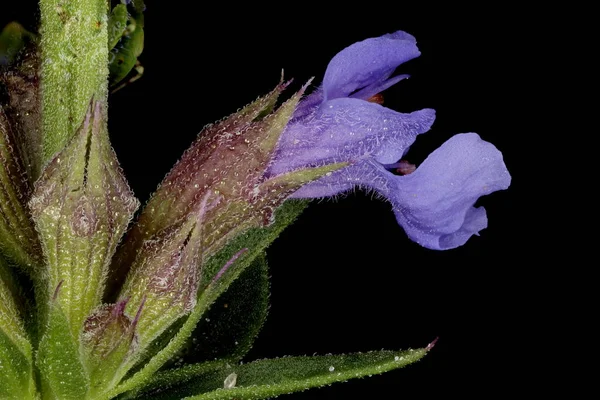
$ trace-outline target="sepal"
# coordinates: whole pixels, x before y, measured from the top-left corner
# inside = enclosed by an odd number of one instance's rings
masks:
[[[115,304],[103,305],[89,316],[85,322],[82,337],[82,343],[84,351],[85,362],[90,378],[90,394],[92,398],[99,393],[103,393],[113,388],[124,375],[135,356],[138,345],[138,340],[136,328],[143,305],[139,309],[134,319],[128,317],[124,312],[128,300],[124,300]]]
[[[204,220],[208,211],[217,202],[206,195],[204,201],[200,203],[198,209],[186,219],[175,224],[159,232],[144,243],[135,260],[120,295],[121,300],[127,299],[126,313],[132,316],[143,303],[144,307],[138,325],[141,348],[146,346],[174,322],[191,311],[196,304],[200,273],[199,268],[203,256],[202,245],[205,233]]]

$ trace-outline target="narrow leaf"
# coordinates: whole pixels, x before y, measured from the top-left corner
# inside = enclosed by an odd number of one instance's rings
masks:
[[[0,258],[0,399],[26,399],[33,398],[35,393],[35,384],[33,379],[32,358],[32,349],[25,332],[16,297],[20,292],[10,274],[10,270]]]
[[[53,394],[49,398],[65,400],[80,400],[84,398],[89,385],[86,373],[80,359],[79,345],[70,328],[69,321],[61,308],[60,303],[52,300],[49,310],[48,322],[46,330],[40,342],[35,365],[40,369],[43,392]],[[57,292],[59,298],[61,293]]]
[[[30,347],[27,354],[19,348],[20,346],[11,340],[1,328],[0,331],[0,399],[13,399],[17,400],[26,399],[35,399],[35,386],[32,373],[31,351]]]
[[[406,366],[419,360],[427,353],[428,348],[404,351],[379,351],[341,355],[302,357],[288,357],[256,361],[248,364],[222,367],[218,370],[193,376],[187,375],[188,382],[163,390],[159,388],[138,397],[148,400],[186,399],[195,400],[251,400],[266,399],[348,380],[382,373]]]
[[[118,397],[121,400],[128,400],[137,398],[141,393],[151,393],[157,390],[165,390],[177,386],[190,380],[197,376],[200,376],[212,371],[218,370],[230,364],[223,360],[215,360],[194,364],[189,364],[179,368],[171,369],[159,372],[152,376],[147,383],[142,389],[128,392]]]
[[[31,192],[31,188],[25,174],[18,147],[16,145],[16,133],[0,105],[0,253],[22,268],[29,276],[34,276],[33,271],[41,262],[41,251],[33,223],[26,205]]]

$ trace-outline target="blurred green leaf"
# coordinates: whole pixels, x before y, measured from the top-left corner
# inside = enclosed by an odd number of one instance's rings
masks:
[[[20,51],[24,48],[28,40],[33,39],[34,35],[26,30],[24,27],[17,22],[11,22],[5,26],[0,34],[0,67],[12,64],[15,60]]]
[[[125,4],[117,4],[113,9],[109,17],[108,28],[108,46],[109,50],[112,50],[121,38],[125,32],[127,28],[128,12]]]
[[[219,359],[225,359],[235,362],[241,359],[251,348],[266,319],[268,311],[269,287],[268,267],[265,254],[261,253],[253,262],[231,285],[227,290],[211,307],[199,323],[193,335],[188,350],[181,357],[184,363],[191,363]]]
[[[114,18],[110,19],[115,22],[112,27],[120,29],[121,24],[126,25],[118,37],[111,37],[111,24],[109,26],[109,49],[111,49],[109,56],[109,72],[110,70],[109,82],[111,87],[115,87],[129,75],[136,65],[144,47],[144,32],[143,28],[144,24],[143,12],[145,8],[143,2],[137,2],[133,1],[129,8],[130,13],[124,4],[117,5],[113,10]],[[122,20],[125,15],[126,21]]]

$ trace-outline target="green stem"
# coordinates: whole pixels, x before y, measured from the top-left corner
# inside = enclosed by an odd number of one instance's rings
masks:
[[[42,128],[43,164],[47,163],[53,155],[64,148],[82,122],[92,98],[106,102],[108,90],[108,36],[107,32],[108,12],[108,0],[40,0],[41,22],[42,80]]]

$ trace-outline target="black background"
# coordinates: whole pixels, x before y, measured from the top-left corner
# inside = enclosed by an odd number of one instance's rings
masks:
[[[227,2],[146,2],[146,46],[141,59],[146,71],[142,79],[110,97],[109,123],[112,142],[135,194],[144,201],[204,125],[227,115],[274,87],[282,73],[295,80],[294,90],[314,75],[319,84],[331,56],[356,41],[401,29],[416,36],[422,56],[400,67],[399,71],[412,77],[385,92],[386,106],[404,113],[427,107],[438,110],[433,130],[419,137],[406,158],[417,163],[455,133],[476,132],[501,150],[514,181],[509,189],[483,198],[478,203],[487,209],[490,226],[459,249],[441,252],[424,249],[407,239],[386,203],[358,192],[333,201],[316,202],[268,249],[272,279],[272,304],[268,321],[247,359],[294,355],[304,355],[422,347],[439,336],[438,344],[424,360],[412,366],[375,377],[288,396],[292,399],[369,398],[429,398],[435,396],[487,397],[491,394],[509,393],[522,378],[517,371],[531,363],[528,347],[535,338],[529,328],[536,322],[535,302],[526,301],[529,275],[520,255],[531,231],[522,216],[526,203],[518,193],[524,188],[521,132],[517,127],[530,95],[526,78],[531,72],[521,57],[533,49],[531,37],[522,32],[528,18],[520,9],[451,7],[444,10],[424,1],[417,4],[366,2],[332,6],[299,2],[275,5],[235,6]],[[34,29],[37,14],[35,2],[2,5],[0,24],[17,19]]]

